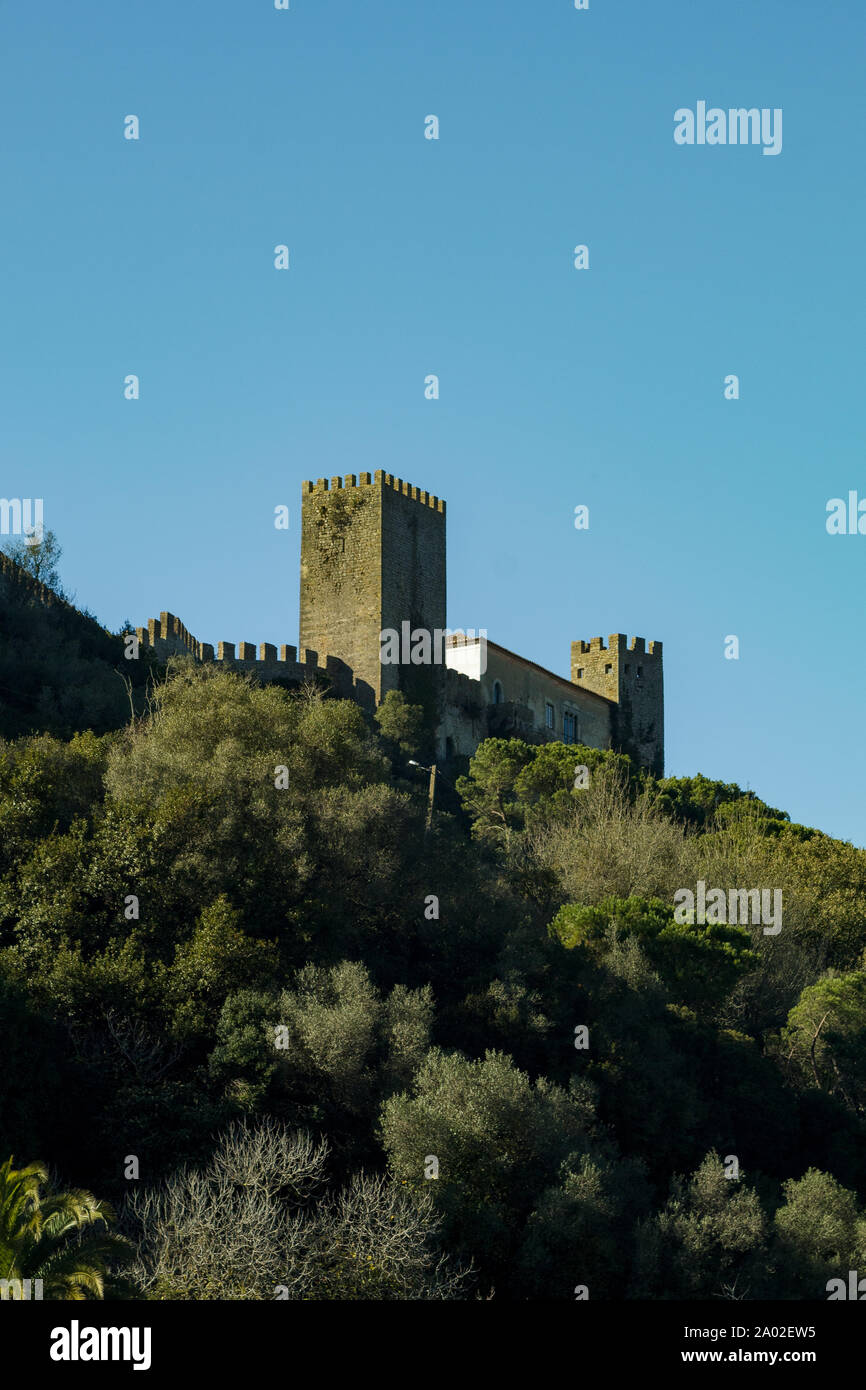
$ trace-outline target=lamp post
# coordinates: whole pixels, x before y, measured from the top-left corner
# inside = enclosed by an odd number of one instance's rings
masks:
[[[437,771],[437,766],[435,762],[431,767],[427,768],[416,761],[410,759],[408,765],[430,773],[429,782],[428,807],[424,833],[426,838],[432,827],[432,822],[435,799],[435,795]]]

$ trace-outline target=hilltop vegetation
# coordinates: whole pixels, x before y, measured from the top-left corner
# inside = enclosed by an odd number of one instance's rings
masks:
[[[147,688],[159,669],[147,650],[136,661],[125,660],[122,635],[109,632],[90,614],[77,609],[61,585],[56,565],[62,552],[53,532],[47,530],[38,542],[35,536],[10,542],[0,554],[0,737],[13,738],[40,731],[64,738],[89,730],[99,733],[123,727],[132,710],[139,712],[144,708]]]
[[[106,1293],[135,1289],[154,1298],[456,1298],[573,1299],[580,1284],[595,1298],[826,1298],[826,1280],[866,1262],[866,854],[802,825],[735,786],[699,778],[652,780],[617,753],[488,739],[425,830],[426,784],[407,764],[418,719],[393,696],[372,728],[358,707],[309,690],[294,695],[227,671],[176,662],[143,713],[115,730],[15,737],[0,745],[0,1020],[6,1045],[0,1081],[0,1161],[45,1162],[61,1181],[113,1205],[130,1247]],[[701,880],[720,888],[781,888],[785,925],[774,937],[757,926],[682,924],[673,919],[674,893]],[[575,764],[589,767],[589,786],[574,788]]]

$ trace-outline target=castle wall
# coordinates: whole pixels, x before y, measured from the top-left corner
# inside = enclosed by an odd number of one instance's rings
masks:
[[[488,712],[483,693],[476,679],[446,665],[444,672],[443,712],[437,732],[435,755],[438,762],[454,756],[471,757],[483,740],[489,736]]]
[[[196,640],[176,615],[163,611],[158,619],[151,619],[146,626],[134,629],[142,645],[151,649],[161,661],[175,655],[189,654],[199,661],[220,663],[226,669],[252,673],[264,682],[279,681],[300,685],[306,682],[322,682],[345,698],[353,699],[371,711],[375,706],[372,689],[363,682],[357,680],[344,661],[329,654],[321,654],[311,649],[303,649],[299,654],[294,646],[284,644],[279,647],[270,643],[220,642],[215,652],[213,645]]]

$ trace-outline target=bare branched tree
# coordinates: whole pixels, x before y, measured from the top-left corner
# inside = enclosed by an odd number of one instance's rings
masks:
[[[221,1137],[210,1163],[201,1171],[183,1168],[157,1189],[137,1191],[127,1204],[122,1224],[137,1242],[137,1256],[130,1275],[147,1296],[166,1299],[267,1300],[282,1297],[293,1299],[447,1299],[460,1297],[469,1273],[455,1269],[437,1250],[439,1224],[429,1192],[417,1196],[392,1178],[357,1174],[343,1190],[322,1195],[328,1152],[326,1143],[267,1119],[254,1124],[236,1124]]]
[[[163,1037],[154,1035],[140,1019],[132,1019],[113,1009],[102,1009],[107,1031],[116,1049],[134,1072],[138,1081],[149,1085],[162,1078],[182,1055],[183,1049],[179,1044],[168,1044]]]
[[[307,1132],[290,1132],[272,1118],[264,1118],[254,1128],[241,1123],[232,1126],[221,1139],[212,1159],[212,1170],[238,1187],[257,1188],[279,1194],[290,1193],[296,1202],[310,1197],[324,1182],[328,1147],[324,1141],[317,1144]]]
[[[154,1034],[141,1019],[132,1018],[118,1010],[100,1005],[96,1011],[94,1018],[70,1023],[69,1030],[79,1057],[100,1066],[130,1068],[139,1084],[151,1084],[161,1079],[182,1056],[184,1049],[182,1044],[169,1041],[163,1034]]]
[[[388,1177],[357,1173],[346,1187],[319,1205],[304,1231],[308,1297],[390,1300],[432,1300],[461,1298],[469,1272],[456,1268],[447,1257],[435,1254],[435,1241],[441,1227],[430,1193],[410,1193],[405,1186]]]
[[[302,1245],[300,1222],[281,1193],[287,1188],[296,1198],[314,1192],[324,1178],[328,1147],[324,1141],[317,1145],[305,1133],[293,1133],[271,1120],[255,1126],[235,1125],[222,1137],[211,1161],[202,1172],[184,1167],[159,1188],[139,1191],[131,1197],[123,1223],[139,1232],[137,1257],[130,1274],[147,1295],[171,1299],[265,1300],[274,1298],[276,1286],[286,1283],[286,1268],[295,1265]]]

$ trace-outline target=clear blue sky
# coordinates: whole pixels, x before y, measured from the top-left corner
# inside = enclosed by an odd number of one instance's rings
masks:
[[[110,627],[173,610],[201,640],[297,642],[300,480],[381,467],[448,499],[449,624],[486,628],[492,640],[567,675],[570,640],[623,631],[665,641],[667,770],[739,781],[801,820],[866,845],[863,600],[866,536],[828,537],[825,502],[866,486],[863,414],[864,272],[863,83],[866,7],[852,0],[592,0],[586,13],[564,0],[295,0],[287,13],[265,0],[149,0],[142,4],[0,2],[3,305],[0,356],[3,496],[39,496],[64,548],[63,581]],[[783,152],[674,145],[674,110],[708,105],[783,108]],[[273,530],[273,507],[290,505],[292,530]],[[141,376],[141,400],[123,400],[126,374]],[[290,245],[291,270],[273,269],[275,244]],[[590,270],[573,269],[575,244],[590,245]],[[740,375],[740,400],[723,399],[725,374]],[[125,115],[140,116],[141,140],[123,139]],[[590,531],[573,529],[574,506],[590,506]],[[440,401],[423,399],[427,373],[441,377]],[[740,661],[723,659],[726,635],[740,637]],[[422,138],[427,114],[441,121],[439,142]]]

